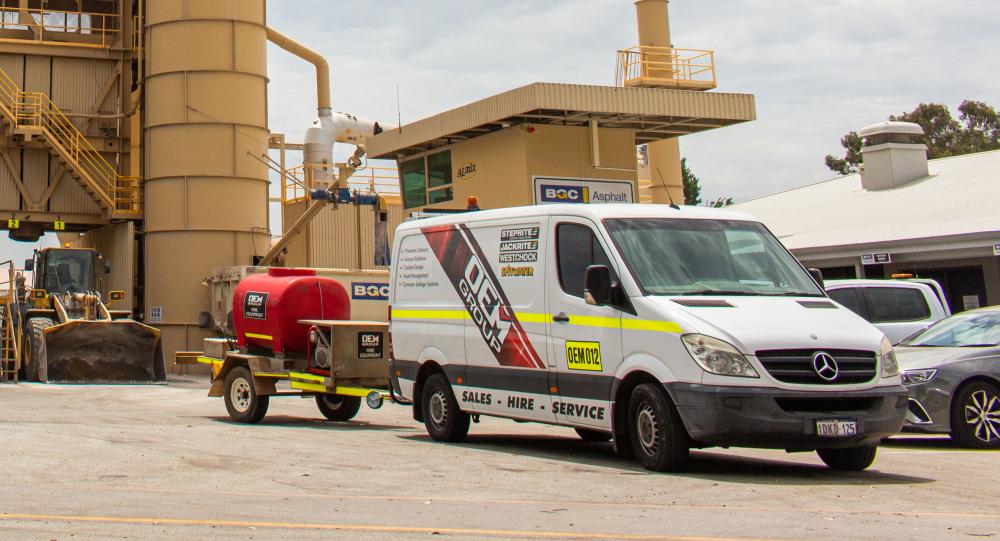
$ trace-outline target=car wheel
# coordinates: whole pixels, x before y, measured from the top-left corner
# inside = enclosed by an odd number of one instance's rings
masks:
[[[612,434],[609,432],[579,428],[574,429],[582,440],[590,442],[606,442],[612,440]]]
[[[995,385],[977,380],[963,386],[955,396],[952,404],[951,419],[951,438],[964,447],[980,449],[993,449],[1000,448],[1000,389]]]
[[[674,405],[660,386],[646,383],[638,385],[632,392],[628,405],[629,434],[636,460],[648,470],[664,472],[680,470],[686,463],[689,456],[690,441]]]
[[[877,446],[860,446],[860,447],[825,449],[818,449],[817,453],[822,461],[831,469],[841,471],[862,471],[871,466],[875,459],[877,452]]]
[[[464,440],[468,432],[470,424],[470,416],[466,413],[461,411],[450,385],[445,375],[440,373],[431,375],[424,384],[422,392],[422,408],[425,426],[429,434],[434,440],[446,442],[460,442]]]

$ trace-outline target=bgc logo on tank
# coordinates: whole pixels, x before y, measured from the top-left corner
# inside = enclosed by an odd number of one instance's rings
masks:
[[[541,201],[547,203],[590,203],[590,190],[586,187],[581,187],[540,184],[541,197]]]
[[[385,283],[373,283],[351,282],[351,295],[353,300],[388,300],[389,292],[389,285]]]

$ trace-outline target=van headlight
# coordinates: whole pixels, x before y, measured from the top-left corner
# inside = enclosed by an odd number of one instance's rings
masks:
[[[753,368],[748,359],[729,343],[712,337],[698,334],[689,334],[682,336],[682,340],[696,363],[705,371],[715,374],[729,376],[755,378],[759,377],[757,371]]]
[[[880,356],[882,368],[882,377],[887,378],[895,376],[899,374],[899,367],[892,344],[888,339],[884,337],[881,344],[881,349]]]

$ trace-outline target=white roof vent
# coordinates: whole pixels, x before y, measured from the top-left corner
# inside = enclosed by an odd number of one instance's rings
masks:
[[[918,124],[906,122],[887,121],[863,127],[858,133],[863,139],[862,153],[863,165],[861,174],[862,186],[866,190],[881,190],[895,188],[928,176],[927,148],[922,142],[924,131]]]

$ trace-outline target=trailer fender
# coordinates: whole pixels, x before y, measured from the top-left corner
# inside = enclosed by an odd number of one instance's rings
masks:
[[[264,377],[257,376],[257,372],[266,373],[271,373],[272,362],[264,358],[253,358],[249,359],[236,357],[227,357],[222,363],[221,367],[217,372],[213,369],[212,385],[208,397],[223,397],[225,392],[225,381],[228,374],[232,369],[238,366],[246,366],[254,374],[253,381],[256,393],[261,396],[266,396],[276,394],[275,377],[271,375]]]

